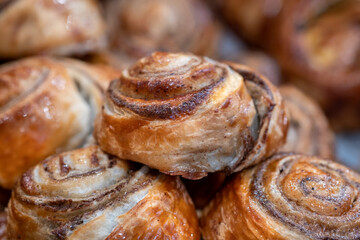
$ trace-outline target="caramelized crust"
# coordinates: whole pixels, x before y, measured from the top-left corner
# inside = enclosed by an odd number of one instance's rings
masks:
[[[204,210],[201,222],[202,233],[205,240],[210,239],[285,239],[360,239],[360,206],[359,202],[360,184],[360,176],[346,167],[331,161],[327,161],[316,157],[288,154],[280,154],[254,167],[237,174]]]
[[[145,167],[131,165],[131,163],[105,154],[96,145],[50,157],[22,175],[15,188],[8,207],[8,239],[111,239],[200,239],[196,213],[191,200],[179,179],[159,174]]]
[[[216,62],[210,59],[182,53],[177,54],[156,52],[149,57],[141,59],[129,69],[123,71],[120,79],[112,82],[107,92],[104,106],[102,113],[96,121],[95,136],[101,146],[104,150],[121,158],[140,162],[163,172],[173,175],[181,175],[186,178],[193,179],[198,179],[206,176],[208,172],[214,172],[224,170],[231,171],[239,171],[246,167],[256,163],[275,152],[285,140],[287,128],[287,119],[279,92],[269,81],[260,76],[255,75],[251,70],[240,65],[232,65],[240,74],[236,72],[227,64]],[[241,74],[245,75],[244,79]]]
[[[114,77],[115,73],[105,69],[93,68],[77,61],[64,59],[58,60],[47,58],[30,58],[1,66],[0,73],[0,185],[7,188],[11,188],[18,177],[30,167],[51,154],[74,148],[84,144],[92,131],[92,126],[96,113],[100,110],[103,90],[108,86],[109,79]]]
[[[329,124],[324,114],[318,105],[311,99],[294,87],[290,86],[281,86],[280,91],[285,103],[290,113],[290,126],[288,131],[286,143],[280,150],[286,152],[295,152],[309,155],[313,155],[331,159],[335,158],[334,149],[335,144],[334,141],[334,135],[329,126]]]
[[[183,51],[188,51],[196,54],[210,56],[214,55],[218,37],[218,26],[215,22],[209,10],[202,0],[154,0],[150,1],[146,0],[107,0],[105,4],[107,23],[109,30],[109,42],[112,49],[117,50],[122,59],[128,59],[128,62],[134,62],[139,58],[149,55],[155,51],[170,51],[174,52]]]
[[[42,53],[59,54],[64,55],[85,53],[101,47],[104,43],[105,31],[104,24],[98,3],[94,0],[68,0],[64,1],[56,0],[14,0],[12,1],[3,1],[0,4],[0,26],[1,30],[0,47],[0,58],[14,58]]]

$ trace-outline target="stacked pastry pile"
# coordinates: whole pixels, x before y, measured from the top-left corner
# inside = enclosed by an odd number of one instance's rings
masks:
[[[99,2],[91,0],[6,0],[0,2],[0,57],[5,62],[0,69],[0,239],[266,239],[360,239],[360,174],[334,161],[334,137],[326,117],[318,104],[292,85],[277,86],[281,77],[276,63],[261,53],[241,52],[223,62],[217,45],[221,37],[220,26],[205,3],[199,0],[111,0]],[[339,67],[327,54],[326,65],[315,50],[300,56],[293,56],[292,48],[308,49],[306,34],[312,35],[329,28],[322,26],[333,20],[340,26],[358,17],[359,1],[320,1],[315,4],[307,1],[256,1],[226,0],[210,3],[220,8],[224,17],[246,36],[249,42],[257,44],[274,55],[288,78],[306,84],[314,76],[314,86],[324,92],[322,77],[331,76],[331,81],[345,75],[350,91],[356,91],[357,62],[346,61],[347,53]],[[283,36],[289,29],[295,30],[291,39]],[[333,98],[333,92],[326,97],[332,101],[344,97]],[[349,36],[352,49],[358,47]],[[309,60],[322,62],[319,68]],[[333,73],[323,73],[332,66]],[[256,70],[236,62],[252,65]],[[356,28],[345,33],[358,33]],[[303,9],[301,16],[295,9]],[[299,29],[298,20],[304,25]]]

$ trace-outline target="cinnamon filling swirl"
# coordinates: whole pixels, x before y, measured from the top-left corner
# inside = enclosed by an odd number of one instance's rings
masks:
[[[208,172],[215,172],[225,170],[231,172],[240,170],[261,160],[279,147],[274,146],[268,146],[270,139],[282,144],[287,128],[287,118],[283,108],[281,97],[277,91],[268,80],[254,74],[252,70],[239,66],[214,61],[208,58],[182,53],[167,53],[155,52],[151,56],[141,59],[129,69],[123,71],[119,79],[112,82],[107,92],[103,110],[96,122],[94,135],[104,150],[119,157],[146,164],[163,172],[173,175],[181,175],[186,178],[193,179],[198,179],[206,176]]]
[[[190,199],[181,183],[178,179],[161,175],[144,166],[134,165],[132,163],[115,158],[104,153],[96,145],[50,157],[25,173],[17,184],[9,205],[8,235],[10,238],[33,239],[115,239],[119,236],[123,235],[133,239],[153,232],[153,238],[164,238],[176,236],[180,239],[199,239],[195,210]],[[138,223],[142,223],[145,215],[147,216],[146,222],[134,229]]]
[[[235,176],[205,209],[202,219],[202,230],[205,239],[231,239],[231,236],[236,236],[240,239],[356,239],[360,237],[360,206],[359,202],[360,192],[360,175],[339,164],[316,157],[291,154],[278,154],[264,162]]]

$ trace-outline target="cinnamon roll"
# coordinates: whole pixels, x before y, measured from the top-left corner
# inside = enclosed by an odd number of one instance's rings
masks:
[[[109,41],[110,47],[125,61],[134,62],[139,58],[150,54],[155,51],[188,51],[196,54],[210,56],[214,55],[217,47],[218,35],[218,25],[215,21],[210,11],[204,3],[200,0],[154,0],[150,1],[146,0],[109,0],[105,2],[106,16],[109,35]]]
[[[53,153],[73,149],[86,143],[92,131],[93,121],[102,104],[102,93],[109,83],[111,78],[115,77],[115,72],[97,67],[93,67],[77,61],[67,59],[59,60],[48,58],[31,58],[0,66],[0,186],[7,188],[11,188],[17,178],[30,167]]]
[[[193,179],[200,179],[209,173],[224,170],[230,172],[239,171],[246,167],[257,163],[277,150],[285,140],[288,124],[288,120],[279,91],[266,79],[244,66],[231,63],[227,64],[214,61],[208,58],[182,53],[167,53],[155,52],[151,56],[141,59],[130,68],[123,71],[119,79],[112,82],[107,91],[103,109],[96,121],[94,134],[103,150],[122,158],[142,163],[171,175],[181,175],[186,178]]]
[[[260,164],[236,175],[205,209],[201,221],[201,228],[204,239],[300,239],[360,239],[360,175],[340,164],[316,157],[288,154],[279,154]]]
[[[305,0],[289,0],[285,1],[279,0],[258,0],[252,1],[226,0],[221,2],[224,12],[229,19],[243,34],[250,42],[259,44],[275,56],[289,79],[319,102],[330,118],[332,125],[338,129],[360,128],[360,112],[359,108],[360,100],[360,32],[358,25],[360,18],[360,2],[356,0],[321,0],[317,1]],[[255,33],[249,33],[250,29]]]
[[[95,146],[80,149],[50,157],[25,173],[17,183],[8,207],[8,239],[114,239],[200,239],[197,218],[193,204],[179,178],[172,177],[160,174],[146,167],[134,166],[129,162],[107,155]]]
[[[16,58],[41,53],[67,55],[74,54],[82,54],[97,49],[102,48],[105,43],[105,33],[104,20],[101,14],[100,7],[97,1],[93,0],[68,0],[64,1],[58,0],[4,0],[0,2],[0,58]]]
[[[334,152],[334,135],[324,114],[318,105],[310,98],[294,87],[290,86],[280,86],[280,92],[289,111],[290,115],[290,124],[287,136],[286,144],[279,151],[290,152],[295,152],[310,155],[314,155],[326,158],[333,159],[335,155]]]

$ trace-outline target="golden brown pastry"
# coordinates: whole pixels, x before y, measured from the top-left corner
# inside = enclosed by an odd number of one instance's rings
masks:
[[[30,58],[0,66],[0,186],[7,188],[11,188],[17,178],[30,167],[53,153],[76,148],[86,143],[92,131],[93,121],[102,104],[102,91],[108,86],[110,79],[115,78],[115,71],[98,67],[93,67],[77,61],[68,59],[59,60],[47,58]]]
[[[8,0],[4,0],[0,2],[0,58],[14,58],[41,53],[66,55],[73,54],[82,54],[102,47],[105,43],[105,32],[104,21],[97,0],[19,0],[14,1]]]
[[[154,0],[150,1],[146,0],[109,0],[105,2],[106,15],[109,35],[109,44],[112,49],[116,50],[125,63],[127,58],[129,62],[134,62],[139,58],[148,55],[157,50],[177,52],[178,51],[187,51],[202,55],[211,56],[215,53],[218,35],[218,27],[211,14],[211,12],[201,0]]]
[[[292,239],[296,240],[313,239],[360,239],[360,175],[340,164],[316,157],[288,154],[279,154],[266,161],[259,164],[236,175],[205,209],[200,223],[204,240],[251,239]]]
[[[335,155],[334,150],[335,145],[334,140],[334,135],[329,126],[328,121],[319,106],[311,99],[295,87],[291,86],[283,86],[279,88],[285,103],[290,113],[290,125],[288,130],[286,144],[279,150],[286,152],[295,152],[310,155],[314,155],[326,158],[333,159]]]
[[[119,79],[111,83],[107,91],[102,112],[97,119],[94,134],[101,147],[106,151],[119,157],[142,163],[171,175],[181,175],[186,178],[193,179],[199,179],[207,175],[207,173],[225,170],[229,172],[239,171],[248,166],[255,164],[264,158],[276,152],[285,140],[288,122],[279,91],[266,79],[244,66],[230,63],[231,65],[214,61],[205,57],[198,57],[192,54],[155,52],[151,56],[141,59],[131,67],[123,71]]]
[[[96,145],[90,147],[76,150],[50,157],[25,173],[17,183],[8,207],[8,239],[40,239],[111,239],[200,239],[197,216],[193,204],[179,178],[175,178],[160,174],[146,167],[132,166],[130,162],[121,160],[103,153]]]
[[[356,0],[320,0],[316,1],[306,0],[257,0],[251,1],[231,0],[219,1],[223,7],[223,11],[226,16],[249,41],[261,45],[269,51],[276,57],[289,79],[318,101],[325,110],[330,119],[333,126],[338,129],[348,129],[360,127],[360,36],[360,29],[358,25],[360,18],[360,2]],[[253,34],[248,32],[253,30]]]

